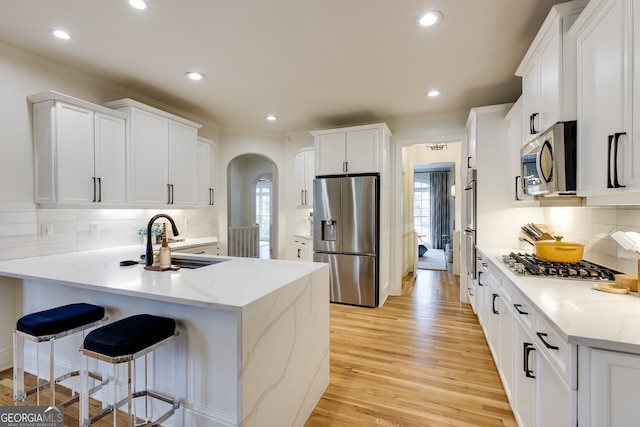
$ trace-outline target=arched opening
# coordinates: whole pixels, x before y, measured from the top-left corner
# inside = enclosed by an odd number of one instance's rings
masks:
[[[228,196],[227,213],[229,256],[246,256],[264,258],[278,258],[272,249],[278,246],[275,241],[277,222],[277,169],[273,161],[266,157],[258,154],[243,154],[232,159],[229,163],[227,169]]]

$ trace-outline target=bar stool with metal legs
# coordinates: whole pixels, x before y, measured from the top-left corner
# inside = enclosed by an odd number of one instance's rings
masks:
[[[135,398],[144,397],[144,424],[150,423],[154,426],[159,425],[173,415],[180,405],[176,384],[172,386],[176,396],[171,397],[149,388],[148,377],[149,355],[155,355],[155,350],[175,340],[179,333],[174,319],[146,314],[141,314],[128,317],[94,330],[86,336],[81,351],[83,355],[80,418],[82,426],[88,426],[111,413],[113,417],[113,425],[117,427],[116,414],[121,406],[127,405],[127,426],[133,426],[140,419],[136,413]],[[100,384],[90,388],[89,359],[96,360],[98,364],[107,363],[112,372],[103,374]],[[106,385],[110,385],[102,392],[103,410],[92,416],[89,412],[89,398]],[[144,355],[144,388],[137,390],[135,361]],[[152,415],[154,405],[150,402],[149,397],[169,408],[154,420]],[[174,342],[173,349],[174,382],[178,381],[178,345]],[[117,366],[126,362],[126,378],[120,378],[117,372]],[[118,400],[118,387],[126,387],[126,396]],[[155,356],[152,361],[155,370]]]
[[[80,371],[72,366],[71,370],[61,375],[55,376],[55,342],[63,338],[80,332],[84,335],[85,331],[101,324],[107,320],[104,307],[83,303],[76,303],[50,309],[26,315],[19,319],[13,332],[14,349],[13,360],[13,399],[15,403],[27,405],[27,397],[36,393],[36,405],[40,405],[40,395],[42,390],[48,389],[50,393],[50,400],[46,403],[51,406],[56,406],[56,385],[68,379],[79,375]],[[24,374],[25,370],[25,356],[24,347],[25,339],[36,343],[36,368],[36,385],[29,390],[25,390]],[[50,346],[48,363],[49,369],[48,379],[42,383],[40,376],[40,345],[44,342],[49,342]],[[71,386],[71,398],[60,404],[65,407],[79,400],[79,395],[74,391],[75,387]]]

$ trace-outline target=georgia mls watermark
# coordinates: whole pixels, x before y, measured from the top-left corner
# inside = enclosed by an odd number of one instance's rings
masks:
[[[42,406],[0,406],[0,427],[64,427],[64,411],[62,407]]]

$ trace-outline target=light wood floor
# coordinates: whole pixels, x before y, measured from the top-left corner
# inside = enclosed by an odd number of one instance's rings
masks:
[[[331,326],[330,385],[304,427],[331,427],[380,426],[393,427],[470,426],[517,426],[477,319],[468,305],[459,303],[459,280],[449,271],[420,270],[417,280],[406,279],[403,284],[403,296],[390,297],[382,307],[373,309],[331,304]],[[0,373],[0,405],[11,405],[12,393],[11,369]],[[77,404],[65,409],[65,426],[77,426]]]
[[[517,426],[480,326],[470,307],[459,302],[459,278],[448,271],[420,270],[416,281],[407,278],[403,284],[403,296],[389,298],[383,307],[374,309],[331,304],[331,317],[330,384],[305,427],[327,427],[378,426],[399,427],[450,426]]]

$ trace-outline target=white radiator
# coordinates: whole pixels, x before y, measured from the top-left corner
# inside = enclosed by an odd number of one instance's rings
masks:
[[[257,224],[253,226],[229,227],[229,256],[248,257],[259,258],[259,225]]]

